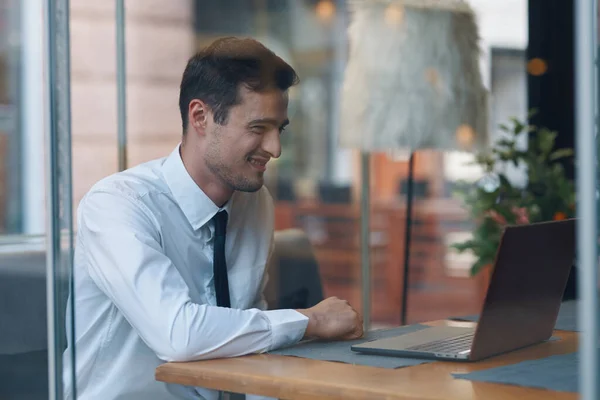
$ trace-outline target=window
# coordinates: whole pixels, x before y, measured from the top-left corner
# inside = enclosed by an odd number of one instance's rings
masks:
[[[18,1],[0,0],[0,233],[19,233],[21,229],[20,158],[19,153],[20,147],[19,138],[19,109],[18,105],[19,75],[18,71],[19,61],[19,45],[15,39],[18,28]]]

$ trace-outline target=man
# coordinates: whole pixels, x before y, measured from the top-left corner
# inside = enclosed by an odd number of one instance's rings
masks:
[[[249,39],[225,38],[217,41],[190,59],[182,77],[179,103],[183,127],[182,143],[167,157],[149,162],[101,180],[83,198],[78,209],[74,280],[75,320],[75,339],[64,354],[66,398],[72,398],[72,376],[74,372],[78,399],[124,399],[131,400],[216,398],[217,393],[206,389],[163,384],[154,380],[154,369],[166,361],[184,361],[237,356],[274,349],[310,337],[325,339],[352,339],[362,336],[362,319],[345,301],[330,297],[311,309],[265,311],[266,305],[261,294],[266,281],[265,267],[272,248],[274,224],[273,201],[262,181],[269,161],[281,155],[280,137],[287,123],[288,89],[299,80],[292,68],[260,43]],[[76,351],[76,364],[72,366],[70,354],[73,347]]]

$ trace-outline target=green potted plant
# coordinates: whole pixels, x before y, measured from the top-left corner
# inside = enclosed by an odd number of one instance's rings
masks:
[[[475,225],[472,236],[469,240],[451,246],[460,252],[470,251],[476,258],[470,269],[472,275],[493,264],[503,228],[509,224],[522,224],[571,218],[575,213],[575,193],[574,182],[566,177],[563,165],[557,160],[573,157],[573,150],[569,148],[555,149],[555,141],[557,133],[546,128],[538,128],[511,117],[509,126],[503,124],[498,127],[507,134],[490,148],[477,154],[474,162],[482,167],[485,173],[484,177],[474,185],[464,182],[456,193],[461,199]],[[505,173],[507,164],[525,167],[527,179],[525,186],[517,186],[508,179]],[[529,135],[527,149],[519,149],[518,142],[522,135]]]

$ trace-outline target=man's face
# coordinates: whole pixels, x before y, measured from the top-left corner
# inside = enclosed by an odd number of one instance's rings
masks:
[[[219,125],[210,117],[207,123],[207,140],[205,158],[206,165],[214,175],[233,190],[251,192],[259,190],[264,182],[264,175],[269,159],[280,157],[281,151],[280,134],[288,122],[287,113],[288,98],[286,93],[276,89],[260,92],[253,92],[244,87],[240,89],[241,103],[231,107],[225,125]]]

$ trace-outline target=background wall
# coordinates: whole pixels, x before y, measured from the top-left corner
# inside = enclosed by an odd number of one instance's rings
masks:
[[[178,105],[179,85],[182,71],[194,48],[192,1],[188,0],[127,0],[126,6],[127,121],[129,166],[155,158],[167,155],[180,140],[181,126]],[[116,71],[115,16],[114,1],[73,0],[71,4],[72,68],[73,170],[74,206],[96,181],[107,175],[117,171],[117,108]]]

